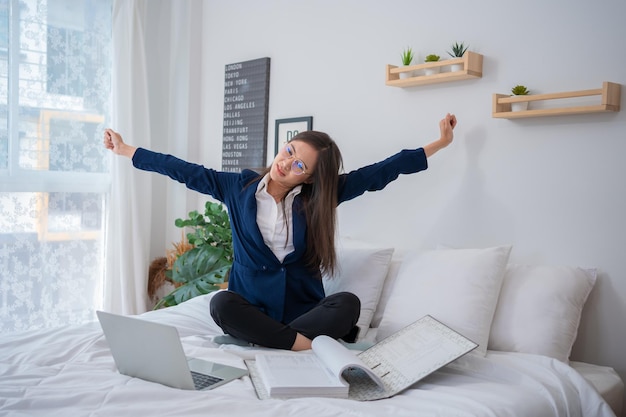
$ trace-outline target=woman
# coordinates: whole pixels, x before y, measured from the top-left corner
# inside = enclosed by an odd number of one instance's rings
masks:
[[[116,154],[131,158],[135,168],[161,173],[184,184],[189,188],[211,196],[225,204],[230,216],[233,240],[234,260],[229,277],[229,289],[213,295],[210,307],[212,317],[225,333],[244,341],[268,347],[295,350],[311,349],[311,339],[321,334],[351,342],[356,340],[360,303],[355,295],[345,292],[325,297],[321,278],[324,273],[332,275],[336,266],[335,243],[336,205],[370,191],[380,190],[400,175],[418,172],[427,168],[427,158],[450,144],[457,121],[454,115],[448,114],[439,122],[440,138],[419,149],[402,151],[382,161],[341,175],[342,157],[334,141],[326,133],[309,131],[298,134],[278,152],[270,167],[260,174],[247,170],[240,173],[221,172],[126,144],[118,133],[110,129],[105,130],[104,145]]]

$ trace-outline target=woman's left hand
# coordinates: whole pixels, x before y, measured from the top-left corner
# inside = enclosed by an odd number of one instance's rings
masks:
[[[454,135],[453,130],[457,124],[457,120],[455,115],[449,113],[439,122],[440,132],[440,139],[442,142],[443,148],[451,143],[452,143]]]
[[[449,113],[439,122],[440,132],[440,137],[438,140],[434,141],[423,147],[427,158],[433,155],[440,150],[448,146],[453,140],[453,130],[457,124],[457,120],[455,115]]]

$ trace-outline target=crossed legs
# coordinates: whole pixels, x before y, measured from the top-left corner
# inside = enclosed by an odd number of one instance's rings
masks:
[[[314,308],[287,324],[282,323],[271,318],[238,294],[230,291],[222,291],[213,296],[210,306],[210,312],[212,317],[225,333],[248,342],[267,347],[292,350],[301,350],[310,348],[310,341],[315,337],[323,334],[337,339],[341,338],[348,342],[353,342],[356,338],[357,328],[355,327],[360,313],[360,300],[354,294],[346,292],[337,293],[324,298]]]

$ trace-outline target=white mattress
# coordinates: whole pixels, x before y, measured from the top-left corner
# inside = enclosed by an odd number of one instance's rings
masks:
[[[570,361],[569,365],[579,373],[585,380],[591,384],[594,388],[610,406],[616,416],[621,416],[622,412],[624,397],[624,392],[625,388],[624,383],[614,369],[610,367],[602,366],[576,361]],[[377,328],[371,328],[364,337],[365,342],[371,342],[376,339]]]
[[[325,417],[350,415],[355,416],[520,416],[616,416],[609,404],[618,404],[624,389],[615,380],[616,374],[609,368],[576,363],[574,368],[553,359],[536,355],[489,351],[486,357],[470,354],[443,368],[399,395],[385,400],[362,402],[341,399],[307,398],[284,400],[258,400],[249,377],[245,377],[210,391],[183,391],[121,375],[117,372],[98,322],[83,325],[3,335],[0,344],[0,415],[21,416],[102,416],[173,415],[198,416],[215,415],[272,417],[286,415]],[[244,359],[253,356],[259,349],[215,345],[212,336],[222,332],[209,318],[207,297],[199,297],[179,306],[142,315],[145,319],[168,323],[178,328],[187,355],[244,367]]]
[[[617,416],[621,416],[622,412],[624,397],[624,383],[614,369],[609,367],[590,364],[581,362],[571,361],[570,366],[580,373],[586,380],[590,382],[593,386],[611,407]]]

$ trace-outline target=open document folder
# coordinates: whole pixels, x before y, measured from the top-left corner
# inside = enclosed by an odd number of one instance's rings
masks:
[[[374,400],[390,397],[402,391],[421,379],[474,349],[478,345],[431,317],[427,315],[357,355],[337,341],[327,336],[319,336],[313,340],[312,352],[302,353],[290,353],[286,352],[258,354],[255,359],[246,361],[253,382],[259,398],[287,398],[311,396],[350,398],[357,400]]]

